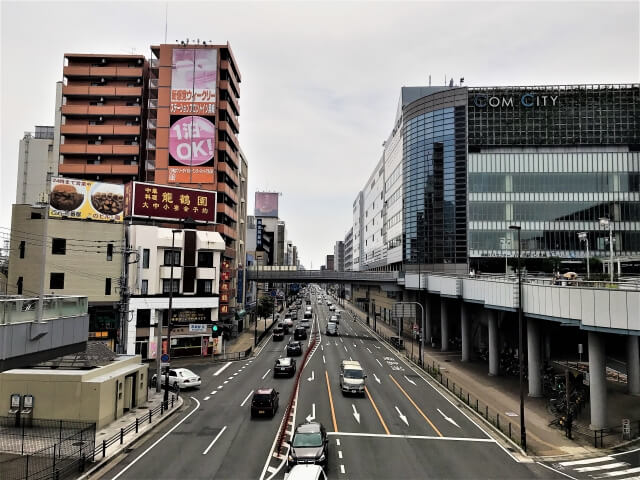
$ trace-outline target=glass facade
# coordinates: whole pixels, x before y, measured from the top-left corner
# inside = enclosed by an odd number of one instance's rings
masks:
[[[404,262],[411,264],[441,265],[447,271],[446,264],[467,264],[466,219],[466,111],[465,106],[452,106],[445,108],[439,108],[419,114],[407,120],[404,126],[404,158],[403,175],[404,185],[403,196],[404,206],[403,210]]]

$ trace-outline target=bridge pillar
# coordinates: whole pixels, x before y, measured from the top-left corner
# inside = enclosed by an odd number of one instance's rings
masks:
[[[441,351],[448,351],[449,338],[448,319],[448,303],[446,298],[440,297],[441,323]]]
[[[432,318],[431,305],[430,295],[427,293],[424,298],[424,302],[423,307],[424,307],[425,323],[424,330],[425,328],[424,337],[425,346],[427,345],[432,346]]]
[[[627,373],[628,391],[629,395],[640,396],[640,360],[638,338],[638,336],[628,335],[627,345],[627,354],[628,358],[627,367]]]
[[[486,313],[488,321],[489,358],[489,376],[495,376],[499,375],[499,343],[498,320],[498,313],[496,310],[486,309]]]
[[[540,320],[531,318],[527,320],[527,349],[528,371],[529,397],[542,397],[541,355],[540,326]]]
[[[462,356],[461,360],[464,362],[468,362],[471,361],[471,325],[470,310],[463,300],[461,300],[460,307],[461,330],[462,350]]]
[[[607,427],[607,395],[605,343],[603,334],[596,332],[588,332],[589,377],[590,395],[591,423],[590,428],[594,430],[602,429]]]

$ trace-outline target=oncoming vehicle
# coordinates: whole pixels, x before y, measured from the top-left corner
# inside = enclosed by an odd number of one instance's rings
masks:
[[[291,444],[291,448],[287,460],[287,467],[290,468],[294,465],[299,464],[318,464],[326,466],[328,459],[328,440],[326,431],[323,425],[318,422],[310,422],[299,425],[296,429]]]
[[[274,367],[273,373],[274,377],[283,375],[293,377],[296,371],[296,361],[289,357],[284,357],[276,360]]]
[[[181,389],[200,387],[201,383],[201,378],[192,371],[184,368],[169,369],[169,386],[174,389],[178,387]],[[164,386],[165,382],[166,374],[163,372],[161,376],[161,385]],[[152,376],[152,385],[155,386],[157,379],[157,374]]]
[[[279,393],[272,388],[260,388],[254,392],[251,403],[251,416],[253,417],[263,415],[267,415],[274,416],[279,406]]]
[[[312,318],[312,312],[310,311],[306,311],[303,316],[303,319],[311,320]]]
[[[331,304],[329,307],[330,312],[331,311],[335,311],[336,309],[335,305]]]
[[[342,360],[340,368],[340,387],[344,395],[348,393],[365,395],[365,380],[367,377],[358,361]]]

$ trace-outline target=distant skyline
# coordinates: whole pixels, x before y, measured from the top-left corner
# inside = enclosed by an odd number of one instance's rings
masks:
[[[240,143],[249,163],[248,214],[253,214],[255,190],[281,192],[277,208],[304,266],[319,268],[352,225],[352,203],[383,153],[382,144],[391,132],[401,86],[427,85],[430,75],[434,86],[464,77],[466,86],[606,83],[637,83],[640,79],[640,11],[639,2],[507,2],[19,2],[3,1],[0,5],[1,18],[0,137],[0,227],[10,227],[11,206],[15,201],[18,147],[24,131],[33,131],[35,125],[54,125],[55,82],[61,80],[64,53],[134,53],[149,56],[149,45],[165,42],[165,7],[168,13],[167,42],[193,37],[219,44],[230,43],[242,74],[240,105]]]

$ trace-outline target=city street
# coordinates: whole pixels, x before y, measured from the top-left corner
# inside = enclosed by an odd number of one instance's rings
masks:
[[[320,326],[319,346],[311,357],[301,377],[295,420],[297,425],[308,418],[323,422],[330,437],[328,477],[333,478],[548,478],[561,476],[535,463],[520,463],[385,345],[368,335],[364,327],[343,312],[338,337],[327,337],[324,333],[329,312],[326,302],[320,306],[314,298],[315,330]],[[293,387],[293,379],[273,379],[271,370],[277,357],[284,356],[289,334],[284,341],[275,342],[270,338],[255,357],[247,361],[210,365],[194,364],[191,368],[202,376],[203,385],[199,390],[182,392],[187,400],[180,415],[108,467],[100,476],[105,479],[210,478],[284,478],[285,468],[275,470],[269,463],[280,421]],[[367,375],[366,395],[362,397],[344,396],[339,387],[339,363],[344,359],[359,360]],[[280,407],[274,419],[250,419],[250,398],[253,391],[262,386],[274,386],[280,393]]]

